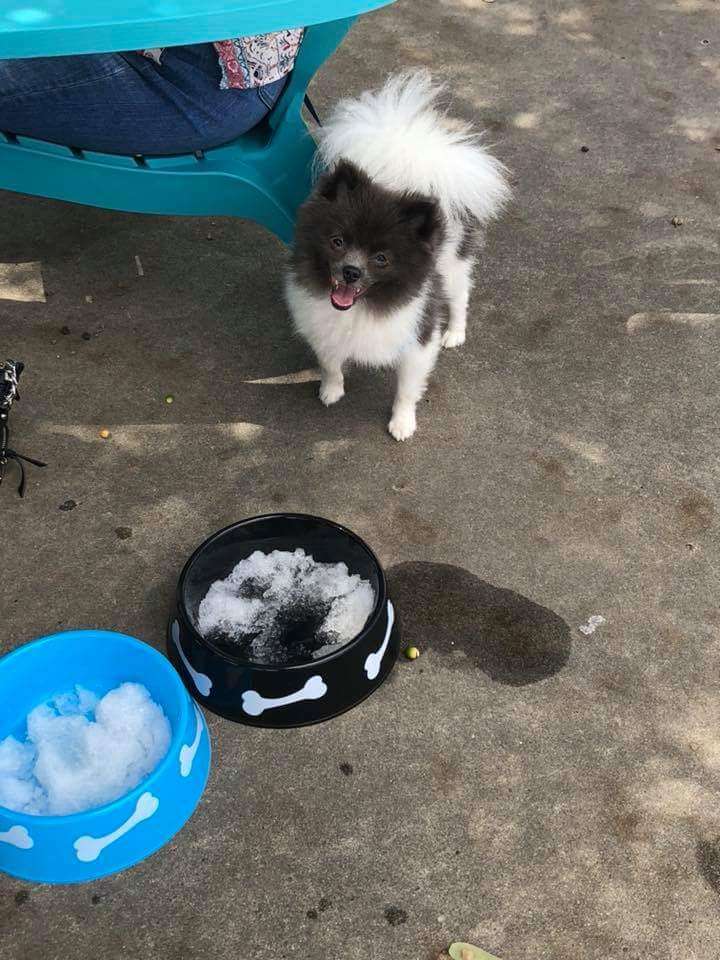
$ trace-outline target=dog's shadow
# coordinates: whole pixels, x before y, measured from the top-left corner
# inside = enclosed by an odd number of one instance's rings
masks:
[[[448,667],[461,670],[480,669],[494,681],[515,686],[530,684],[552,676],[564,667],[569,659],[572,644],[570,629],[563,619],[552,611],[515,592],[487,583],[461,567],[427,562],[407,562],[392,567],[388,573],[390,594],[398,610],[404,644],[416,644],[424,650],[439,653]]]

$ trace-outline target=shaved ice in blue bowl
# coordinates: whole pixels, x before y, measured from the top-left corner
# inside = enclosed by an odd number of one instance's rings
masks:
[[[181,829],[197,806],[206,784],[210,763],[210,744],[204,718],[170,663],[153,648],[131,637],[106,631],[88,630],[54,634],[26,645],[0,659],[0,827],[0,871],[34,882],[61,883],[85,882],[132,866],[159,849]]]

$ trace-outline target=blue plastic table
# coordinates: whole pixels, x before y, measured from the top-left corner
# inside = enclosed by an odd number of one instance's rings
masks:
[[[296,209],[309,193],[315,145],[302,118],[303,97],[313,75],[339,44],[357,15],[387,5],[393,0],[4,0],[0,14],[0,59],[116,51],[205,42],[299,26],[308,27],[289,83],[269,117],[259,126],[230,144],[194,155],[163,157],[126,157],[77,150],[13,135],[12,131],[0,132],[0,188],[124,211],[177,215],[235,215],[260,222],[286,242],[291,241]]]

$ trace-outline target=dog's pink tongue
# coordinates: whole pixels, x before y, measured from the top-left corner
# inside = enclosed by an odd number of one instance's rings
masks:
[[[331,291],[331,300],[334,305],[341,309],[346,309],[352,306],[354,302],[355,296],[354,288],[350,285],[343,284],[338,286]]]

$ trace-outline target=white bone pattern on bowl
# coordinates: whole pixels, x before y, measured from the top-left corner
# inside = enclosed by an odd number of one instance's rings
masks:
[[[212,682],[208,676],[195,670],[188,660],[182,648],[180,641],[180,632],[178,622],[174,621],[171,627],[172,637],[181,659],[192,679],[198,692],[203,696],[208,697],[212,688]]]
[[[28,831],[24,826],[19,825],[15,825],[5,832],[0,832],[0,841],[20,849],[30,849],[34,846],[34,842]]]
[[[196,719],[196,730],[194,739],[191,744],[182,746],[179,755],[180,773],[182,777],[187,777],[191,773],[194,759],[200,744],[203,728],[204,721],[201,712],[197,706],[193,703]]]
[[[387,611],[388,621],[385,636],[381,647],[375,652],[369,654],[366,659],[364,667],[367,676],[369,680],[373,680],[378,676],[383,658],[386,651],[391,633],[394,623],[394,608],[392,602],[388,599],[387,606]]]
[[[251,716],[260,716],[265,710],[279,707],[305,700],[314,700],[322,698],[327,693],[327,686],[320,675],[316,675],[309,678],[300,690],[286,696],[277,698],[266,698],[253,690],[245,691],[242,695],[242,703],[244,712]]]
[[[85,835],[78,838],[74,843],[77,859],[84,862],[91,862],[97,859],[102,850],[126,834],[139,823],[151,817],[157,810],[159,806],[159,799],[149,792],[145,792],[138,798],[134,812],[119,828],[103,837],[97,838]]]

